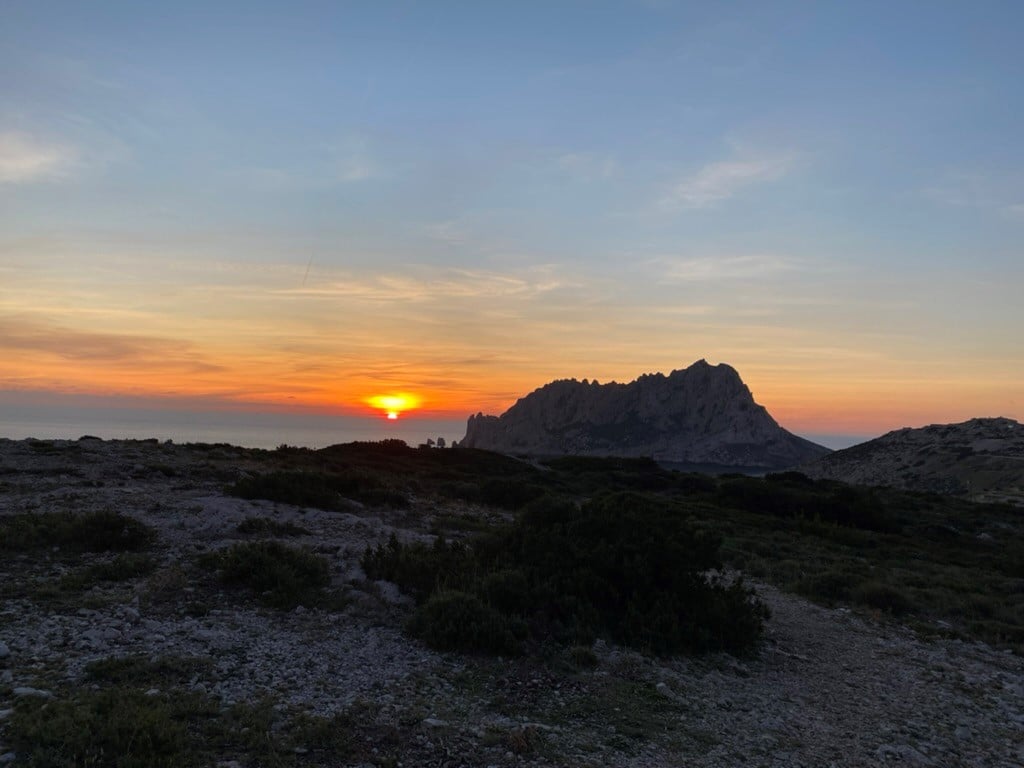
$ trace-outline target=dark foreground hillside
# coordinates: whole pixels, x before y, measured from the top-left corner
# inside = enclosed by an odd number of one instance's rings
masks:
[[[320,451],[86,440],[0,442],[0,760],[18,765],[498,765],[881,765],[1016,765],[1024,758],[1024,530],[1020,510],[919,493],[859,488],[789,473],[759,478],[673,473],[643,459],[566,458],[534,464],[480,451],[411,449],[397,443],[343,445]]]

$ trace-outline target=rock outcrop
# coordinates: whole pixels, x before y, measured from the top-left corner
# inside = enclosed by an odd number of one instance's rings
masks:
[[[828,449],[787,432],[758,404],[734,368],[724,364],[712,366],[702,359],[691,366],[668,374],[647,374],[628,384],[564,380],[553,381],[523,398],[500,416],[470,415],[462,446],[513,454],[540,456],[580,455],[634,457],[651,457],[661,462],[775,469],[790,467],[827,454]]]
[[[824,456],[800,468],[810,477],[835,479],[854,484],[888,486],[911,490],[967,495],[976,501],[1003,501],[1024,506],[1024,425],[1008,418],[975,418],[966,422],[896,430],[873,440]]]

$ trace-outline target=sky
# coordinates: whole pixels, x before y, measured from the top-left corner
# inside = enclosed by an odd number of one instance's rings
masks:
[[[0,400],[40,407],[69,401],[176,409],[357,414],[371,412],[370,397],[409,394],[420,402],[402,417],[462,418],[472,412],[501,413],[524,394],[556,378],[629,381],[641,374],[683,368],[700,359],[731,364],[780,424],[801,434],[879,434],[890,429],[998,415],[1024,419],[1024,193],[1024,4],[1017,2],[443,2],[68,2],[2,0],[0,19]]]

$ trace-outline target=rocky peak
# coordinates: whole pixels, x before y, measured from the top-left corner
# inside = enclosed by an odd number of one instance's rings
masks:
[[[478,414],[469,419],[463,446],[513,453],[548,456],[556,455],[649,456],[661,461],[772,468],[787,467],[824,454],[828,450],[784,431],[762,406],[758,405],[735,369],[725,364],[712,365],[701,359],[689,367],[664,373],[645,374],[629,384],[588,382],[571,379],[554,380],[522,398],[500,417]]]

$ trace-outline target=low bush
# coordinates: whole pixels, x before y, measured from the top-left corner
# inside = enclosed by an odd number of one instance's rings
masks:
[[[195,676],[208,673],[213,664],[206,660],[170,657],[151,661],[141,657],[106,658],[88,665],[84,678],[89,684],[58,692],[54,699],[27,697],[17,699],[5,724],[5,742],[16,754],[15,765],[31,768],[75,768],[82,766],[113,768],[195,768],[232,763],[283,768],[311,765],[364,764],[373,757],[360,730],[365,725],[346,711],[327,718],[301,713],[294,715],[266,700],[223,708],[216,698],[189,689]],[[159,688],[159,692],[144,692],[148,688]]]
[[[8,733],[20,764],[29,768],[52,768],[56,766],[108,766],[112,768],[178,768],[187,749],[187,721],[201,701],[198,697],[172,701],[160,696],[148,696],[137,690],[106,690],[83,693],[71,700],[49,701],[27,701],[16,708],[11,719]]]
[[[288,609],[300,605],[311,606],[323,599],[323,589],[331,583],[329,565],[326,559],[304,550],[286,546],[274,541],[261,541],[236,545],[204,557],[203,562],[219,569],[221,580],[227,584],[243,586],[253,590],[264,604],[274,607]]]
[[[237,526],[237,532],[244,534],[254,534],[274,536],[291,536],[308,535],[309,531],[289,521],[284,523],[265,517],[248,517]]]
[[[147,555],[135,553],[123,553],[116,556],[113,560],[94,564],[65,575],[61,579],[61,587],[65,589],[85,589],[99,582],[115,582],[126,581],[147,575],[155,569],[156,565],[155,561]]]
[[[596,668],[599,664],[599,659],[590,646],[576,645],[569,648],[569,656],[574,666],[583,669],[591,669]]]
[[[129,551],[145,549],[155,540],[155,531],[136,519],[110,511],[100,511],[78,515],[67,513],[29,513],[0,517],[0,549],[13,550],[25,550],[54,547],[77,552]]]
[[[797,582],[795,591],[802,595],[831,605],[837,602],[844,602],[850,600],[853,587],[858,583],[859,579],[851,573],[844,571],[831,569],[820,573],[803,577]]]
[[[408,624],[409,633],[420,638],[433,648],[440,650],[515,655],[520,652],[520,640],[526,635],[525,626],[486,604],[476,595],[458,591],[441,591],[433,594],[417,610]]]
[[[851,597],[854,602],[889,613],[895,616],[902,616],[909,613],[913,610],[913,602],[903,592],[892,586],[882,583],[873,581],[860,584],[852,590]]]
[[[142,688],[184,686],[199,673],[209,673],[212,669],[212,662],[208,659],[193,657],[166,656],[154,658],[140,655],[118,657],[110,657],[90,662],[85,669],[85,677],[89,682],[113,685],[126,685]]]
[[[406,494],[384,483],[382,479],[370,472],[340,468],[334,472],[278,471],[242,478],[227,489],[228,493],[246,499],[260,499],[327,510],[345,509],[345,498],[374,506],[406,507],[409,503]]]
[[[879,497],[873,490],[844,485],[816,484],[800,473],[789,472],[769,476],[765,479],[746,477],[733,477],[722,481],[716,499],[723,505],[750,512],[785,518],[798,518],[877,532],[897,532],[900,528],[899,521],[887,510]]]
[[[421,603],[433,592],[468,587],[478,568],[475,555],[471,548],[459,542],[448,543],[443,537],[437,537],[430,546],[419,541],[402,545],[392,533],[387,543],[366,550],[361,561],[364,570],[372,579],[381,579],[394,582]]]
[[[454,610],[476,611],[477,620],[494,628],[494,617],[479,610],[495,611],[511,622],[524,621],[536,643],[551,637],[565,643],[576,643],[604,635],[628,645],[663,654],[720,650],[748,652],[761,636],[764,609],[741,582],[728,584],[707,574],[718,567],[719,537],[682,520],[679,508],[635,494],[616,494],[598,498],[580,506],[548,496],[527,508],[514,524],[474,538],[470,544],[402,545],[395,540],[364,553],[363,566],[369,576],[395,581],[426,608],[433,596],[457,589],[458,598],[446,597],[443,611],[438,607],[418,613],[416,632],[427,640],[447,637]],[[433,620],[443,623],[434,632],[429,625]]]

